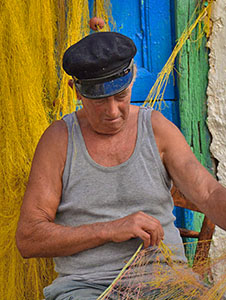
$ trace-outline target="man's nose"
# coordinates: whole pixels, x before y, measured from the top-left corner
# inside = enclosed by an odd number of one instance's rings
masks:
[[[117,102],[114,98],[114,96],[111,96],[107,98],[106,108],[106,112],[109,117],[113,118],[118,117],[118,104]]]

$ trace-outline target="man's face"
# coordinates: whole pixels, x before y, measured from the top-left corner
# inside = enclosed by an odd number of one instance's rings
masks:
[[[112,96],[101,99],[89,99],[82,96],[81,95],[81,99],[83,104],[83,109],[86,115],[89,124],[95,132],[103,134],[108,134],[112,135],[117,133],[122,130],[125,126],[129,115],[130,102],[131,96],[132,84],[127,88],[127,89],[120,93],[116,94]]]

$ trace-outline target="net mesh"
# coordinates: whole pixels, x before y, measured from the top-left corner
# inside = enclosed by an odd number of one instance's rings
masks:
[[[0,298],[4,300],[43,299],[42,288],[50,283],[56,275],[53,270],[52,259],[35,259],[23,260],[19,254],[15,242],[15,233],[22,201],[35,148],[42,133],[54,119],[59,119],[62,115],[73,111],[75,106],[73,102],[72,93],[67,84],[68,76],[62,73],[60,66],[63,51],[70,45],[89,33],[88,21],[89,17],[88,0],[72,1],[56,1],[45,0],[41,1],[32,0],[28,1],[1,1],[0,6],[1,15],[0,22],[0,63],[1,67],[0,78],[0,126],[1,130],[0,149],[0,193],[1,197],[0,206]]]
[[[225,299],[224,295],[226,292],[226,279],[224,275],[213,284],[211,273],[211,268],[226,262],[226,256],[225,253],[212,261],[200,260],[200,263],[195,267],[196,272],[183,263],[175,263],[173,260],[173,255],[169,244],[169,247],[161,243],[157,249],[149,248],[143,250],[139,249],[128,263],[123,270],[112,284],[97,300],[114,300],[118,299],[123,300],[129,299],[150,300],[158,299],[159,300],[176,300],[193,299],[191,300],[206,299],[210,300],[219,299]],[[193,242],[192,246],[196,246],[197,242]]]

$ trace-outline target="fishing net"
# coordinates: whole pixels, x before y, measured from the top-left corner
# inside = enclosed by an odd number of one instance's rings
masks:
[[[89,17],[88,0],[74,1],[58,1],[43,0],[17,1],[0,1],[0,63],[1,67],[0,78],[0,126],[1,130],[0,149],[0,193],[1,197],[0,202],[0,300],[43,299],[42,288],[50,283],[56,275],[53,270],[52,260],[46,259],[37,259],[23,260],[16,247],[15,240],[15,234],[23,196],[28,179],[31,163],[35,148],[42,133],[54,119],[58,119],[64,114],[73,111],[75,106],[73,102],[72,94],[67,84],[68,77],[62,71],[60,67],[63,50],[89,32],[88,21]]]
[[[119,275],[111,285],[97,300],[114,300],[118,299],[123,300],[129,299],[150,300],[158,299],[159,300],[179,300],[190,299],[194,300],[203,299],[207,300],[225,299],[224,295],[226,292],[226,277],[219,278],[218,281],[213,284],[211,273],[211,268],[226,262],[226,254],[220,256],[212,262],[201,260],[200,264],[196,266],[196,272],[189,268],[187,264],[173,261],[173,254],[169,247],[161,243],[158,248],[150,248],[141,250],[141,246],[138,250],[127,264]],[[193,242],[193,246],[196,246],[197,242]]]
[[[96,0],[94,4],[93,10],[93,14],[94,16],[98,16],[99,18],[103,19],[106,25],[105,26],[102,30],[100,28],[100,31],[114,31],[115,27],[116,29],[116,24],[112,16],[112,6],[110,0]]]

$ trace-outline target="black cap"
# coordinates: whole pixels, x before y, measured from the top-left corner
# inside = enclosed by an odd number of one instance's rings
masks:
[[[68,74],[74,77],[76,86],[81,94],[85,97],[93,99],[102,98],[116,94],[127,88],[131,82],[133,77],[133,58],[137,51],[134,42],[129,38],[119,33],[113,32],[97,32],[99,33],[94,33],[84,38],[66,50],[63,57],[63,67],[67,74]]]

